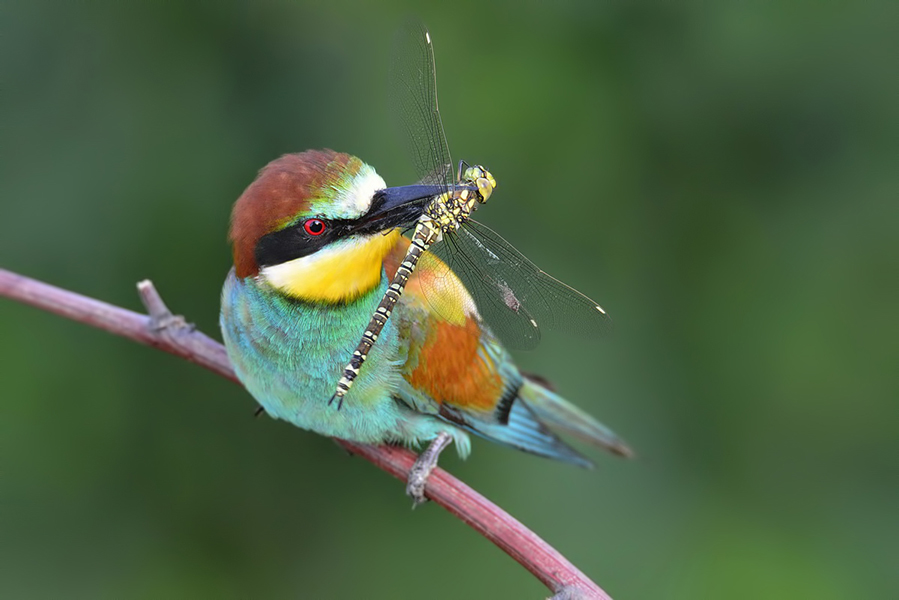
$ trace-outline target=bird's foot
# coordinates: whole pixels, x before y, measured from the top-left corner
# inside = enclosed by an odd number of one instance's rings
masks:
[[[413,499],[413,509],[426,501],[424,494],[426,484],[430,475],[436,466],[441,452],[453,441],[450,434],[446,432],[441,432],[418,457],[409,472],[406,489],[406,494]]]
[[[581,591],[573,587],[568,587],[566,586],[559,590],[556,594],[546,600],[586,600],[587,596]]]

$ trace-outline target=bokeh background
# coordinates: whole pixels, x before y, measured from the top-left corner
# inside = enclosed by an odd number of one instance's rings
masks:
[[[899,597],[899,169],[898,5],[884,2],[762,3],[573,2],[350,3],[338,0],[317,9],[300,3],[72,3],[13,0],[0,6],[0,266],[138,310],[134,282],[150,276],[172,308],[217,337],[218,291],[231,260],[225,238],[231,204],[264,164],[283,153],[325,146],[362,156],[392,184],[411,183],[414,175],[390,122],[386,87],[392,34],[408,14],[418,14],[435,37],[442,113],[454,157],[487,164],[500,181],[497,193],[479,215],[547,270],[601,301],[616,321],[615,334],[601,342],[549,335],[536,352],[518,355],[522,365],[545,376],[632,442],[640,457],[629,462],[593,453],[599,468],[589,473],[479,442],[467,463],[449,453],[443,464],[545,537],[616,598],[842,599]],[[398,482],[318,436],[254,415],[254,403],[243,390],[178,358],[0,299],[0,597],[22,598],[541,598],[546,590],[501,552],[434,505],[412,512]]]

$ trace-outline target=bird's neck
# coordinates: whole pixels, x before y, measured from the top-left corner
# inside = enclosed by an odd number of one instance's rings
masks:
[[[348,240],[310,255],[298,258],[284,263],[263,268],[259,276],[281,293],[289,297],[308,302],[328,304],[340,304],[352,302],[381,284],[384,260],[401,237],[397,229],[389,233]]]

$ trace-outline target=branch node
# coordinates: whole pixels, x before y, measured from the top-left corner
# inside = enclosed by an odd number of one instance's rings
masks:
[[[157,333],[165,332],[173,334],[189,333],[195,330],[195,325],[186,321],[183,316],[173,314],[162,299],[151,280],[147,279],[138,282],[137,287],[140,298],[150,317],[150,328]]]

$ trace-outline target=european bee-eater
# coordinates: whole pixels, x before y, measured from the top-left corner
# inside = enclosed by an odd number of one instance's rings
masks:
[[[349,356],[357,344],[410,242],[398,230],[416,223],[430,198],[415,198],[387,186],[374,169],[355,157],[326,150],[285,155],[266,166],[233,206],[230,235],[235,263],[224,284],[220,321],[225,345],[239,379],[269,416],[321,434],[363,443],[432,444],[414,482],[411,476],[407,492],[420,502],[425,480],[441,449],[452,440],[463,458],[470,452],[469,433],[524,451],[589,468],[593,463],[558,438],[553,429],[627,457],[631,451],[614,433],[580,409],[522,373],[481,316],[459,279],[433,276],[447,268],[431,253],[424,254],[341,408],[329,402]],[[431,306],[437,301],[441,307],[439,315]]]

